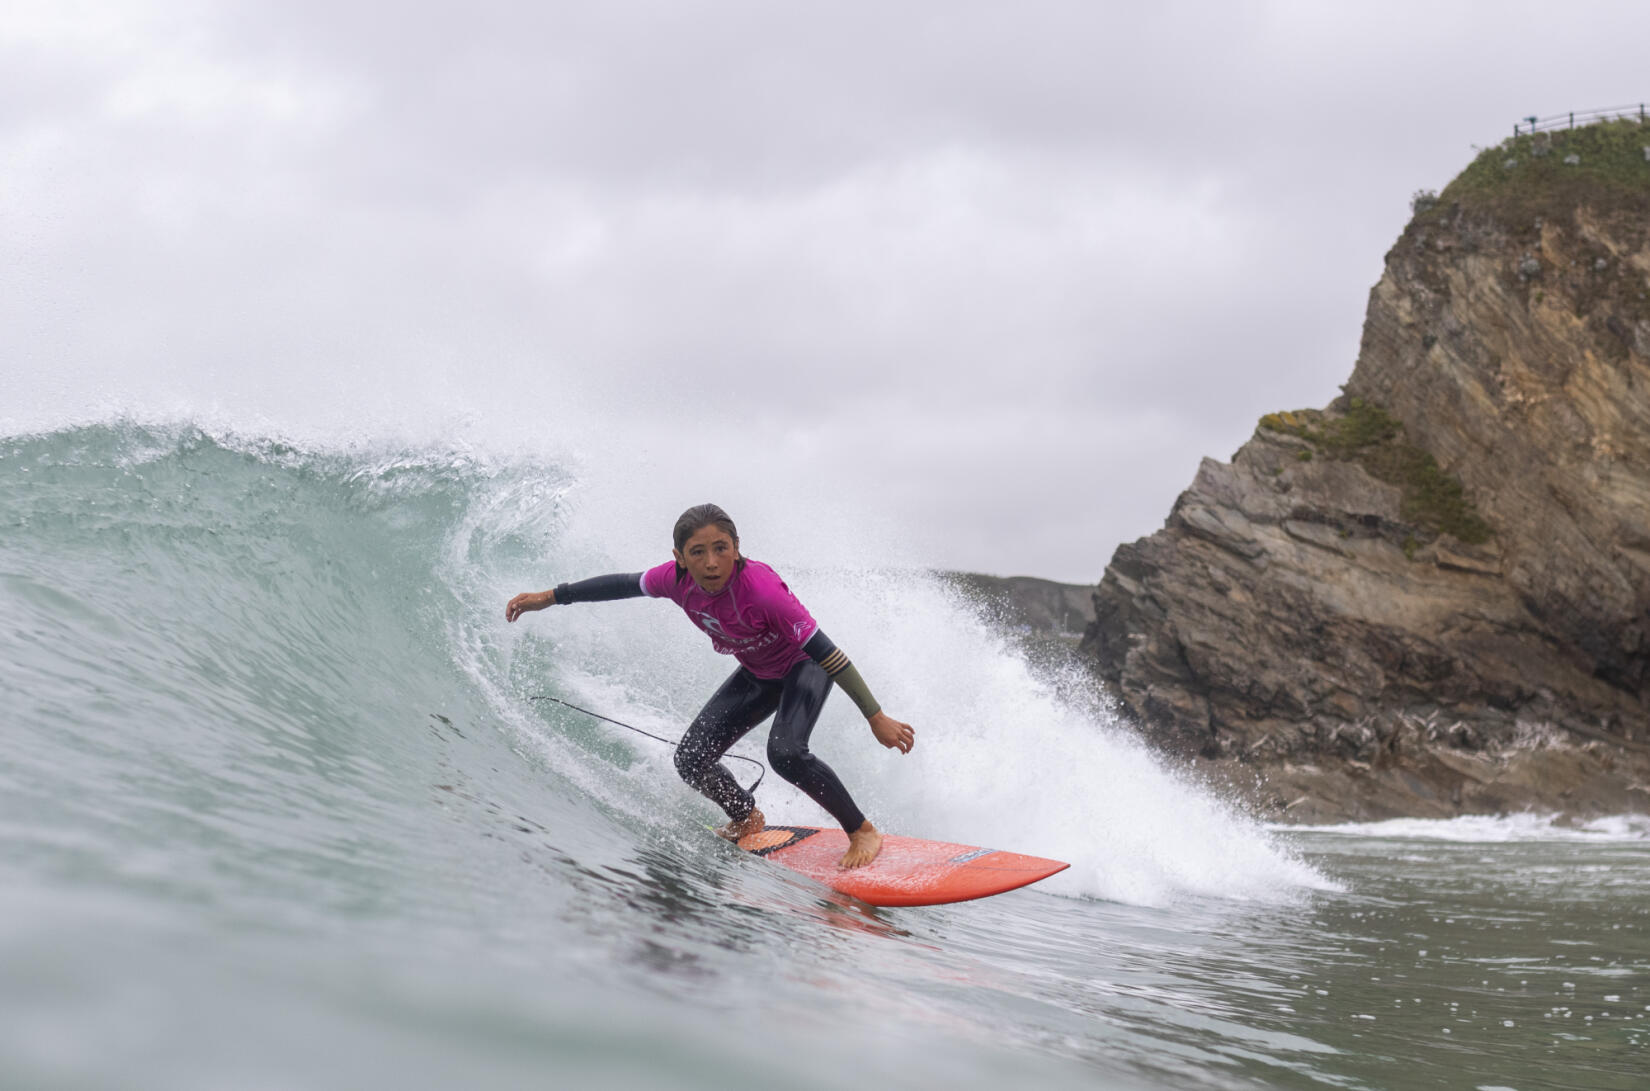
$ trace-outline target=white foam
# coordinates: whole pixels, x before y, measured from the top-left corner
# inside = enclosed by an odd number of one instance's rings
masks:
[[[1280,827],[1303,833],[1329,833],[1403,840],[1436,840],[1469,843],[1494,843],[1552,841],[1635,842],[1650,841],[1650,815],[1633,814],[1605,817],[1572,824],[1559,814],[1523,812],[1509,815],[1472,815],[1446,819],[1426,819],[1404,818],[1375,822],[1303,827]]]
[[[1044,885],[1050,890],[1155,905],[1186,893],[1238,898],[1286,897],[1326,881],[1279,846],[1270,835],[1201,790],[1170,773],[1098,704],[1091,686],[1060,687],[1058,678],[1040,676],[950,588],[922,574],[799,571],[791,583],[836,641],[852,656],[889,712],[917,727],[918,746],[905,757],[876,745],[851,703],[838,701],[822,720],[815,748],[840,771],[880,826],[899,832],[1053,857],[1071,862],[1071,870]]]

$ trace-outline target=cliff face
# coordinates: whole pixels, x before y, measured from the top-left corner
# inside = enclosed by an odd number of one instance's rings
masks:
[[[1650,129],[1620,122],[1548,138],[1524,138],[1485,153],[1433,203],[1421,201],[1370,296],[1359,359],[1341,397],[1326,410],[1270,414],[1228,465],[1207,459],[1159,533],[1117,549],[1098,589],[1084,648],[1146,730],[1177,750],[1253,762],[1392,761],[1403,750],[1494,750],[1540,723],[1637,751],[1650,736],[1650,149]]]

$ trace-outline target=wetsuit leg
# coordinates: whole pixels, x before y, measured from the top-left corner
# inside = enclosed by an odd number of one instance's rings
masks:
[[[785,779],[798,787],[822,806],[850,833],[859,829],[866,819],[832,769],[809,751],[808,741],[832,684],[831,679],[819,665],[810,659],[797,664],[785,675],[774,724],[770,732],[767,752],[770,766]]]
[[[675,767],[683,780],[717,804],[735,821],[744,821],[755,807],[754,798],[742,788],[720,760],[729,748],[751,729],[772,713],[781,700],[781,682],[760,680],[741,667],[735,671],[714,694],[689,727],[675,754]]]

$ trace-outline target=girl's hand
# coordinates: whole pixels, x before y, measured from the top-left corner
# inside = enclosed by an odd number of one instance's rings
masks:
[[[554,590],[548,590],[541,592],[527,592],[516,595],[507,604],[505,613],[507,622],[513,622],[526,612],[540,610],[554,604]]]
[[[883,712],[879,711],[869,721],[872,732],[879,742],[886,747],[899,749],[903,753],[909,753],[914,744],[914,729],[908,724],[894,719]]]

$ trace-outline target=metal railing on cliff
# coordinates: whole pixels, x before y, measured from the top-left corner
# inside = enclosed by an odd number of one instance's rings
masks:
[[[1583,125],[1610,120],[1637,120],[1642,124],[1648,124],[1645,103],[1638,103],[1557,114],[1546,117],[1525,117],[1515,123],[1515,136],[1562,128],[1575,128],[1578,122]]]

